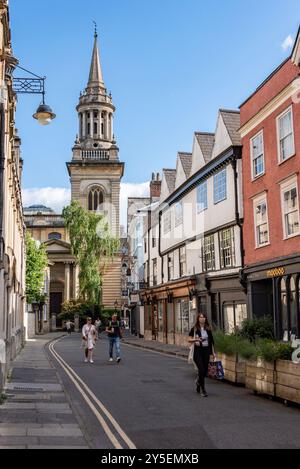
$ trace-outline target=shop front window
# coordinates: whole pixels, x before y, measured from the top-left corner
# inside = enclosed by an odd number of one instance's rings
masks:
[[[181,301],[179,300],[177,300],[175,304],[175,315],[176,327],[176,331],[177,333],[181,333],[182,331],[182,325],[181,308]]]
[[[239,303],[235,305],[235,315],[236,327],[240,329],[243,323],[247,318],[247,308],[246,304],[242,303]]]
[[[181,299],[182,300],[177,300],[175,304],[176,328],[176,332],[179,333],[184,334],[188,334],[189,331],[192,326],[190,328],[190,304],[189,300]]]
[[[182,303],[182,333],[187,334],[188,334],[190,330],[189,327],[189,306],[190,302],[187,300],[183,300]]]
[[[281,338],[285,341],[289,341],[288,322],[287,299],[287,296],[286,279],[282,277],[280,285],[281,295],[281,324],[283,337]]]
[[[297,332],[298,327],[297,320],[297,305],[296,300],[297,302],[296,293],[296,282],[294,277],[291,277],[290,282],[290,308],[291,320],[290,324],[291,328],[291,334],[297,336]]]
[[[243,321],[247,319],[247,307],[245,303],[240,303],[234,302],[232,303],[224,303],[223,308],[224,331],[228,334],[234,333],[236,330],[242,328]]]
[[[167,308],[167,317],[168,329],[168,333],[174,333],[174,320],[173,309],[173,305],[172,303],[168,303]]]
[[[158,330],[159,332],[163,332],[163,302],[159,302],[158,305]]]
[[[224,327],[225,333],[226,333],[230,334],[234,332],[235,328],[234,315],[234,305],[232,304],[225,304],[224,307]]]

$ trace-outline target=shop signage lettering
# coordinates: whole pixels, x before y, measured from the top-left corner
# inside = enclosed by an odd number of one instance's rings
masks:
[[[272,269],[267,272],[267,276],[270,278],[278,277],[286,275],[285,274],[285,268],[275,268],[273,269]]]

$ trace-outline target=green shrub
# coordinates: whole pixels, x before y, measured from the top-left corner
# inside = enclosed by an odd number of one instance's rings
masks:
[[[243,322],[241,330],[239,331],[239,335],[244,338],[250,341],[250,342],[254,342],[258,339],[266,339],[273,340],[275,339],[274,334],[274,327],[273,320],[270,316],[266,316],[261,318],[248,319]]]
[[[263,359],[268,362],[273,362],[279,359],[286,360],[291,360],[294,349],[292,347],[290,343],[283,343],[269,340],[265,339],[262,339],[257,342],[257,357]]]
[[[270,363],[276,361],[278,357],[278,347],[276,342],[271,340],[265,339],[259,339],[256,344],[257,348],[257,357],[262,359]]]
[[[247,360],[255,360],[257,356],[257,350],[255,344],[254,344],[246,339],[240,339],[238,343],[238,355]]]
[[[214,335],[215,345],[216,351],[221,354],[225,354],[229,356],[237,355],[238,351],[238,343],[239,339],[237,335],[233,334],[229,335],[224,334],[222,331],[217,331]]]
[[[286,360],[291,360],[294,350],[290,343],[277,342],[274,340],[267,338],[257,338],[251,341],[248,339],[243,337],[240,333],[236,334],[226,334],[219,330],[214,333],[215,345],[216,351],[220,354],[224,354],[231,356],[237,355],[247,360],[255,360],[259,358],[271,363],[279,359]]]
[[[290,361],[291,359],[292,361],[292,356],[295,349],[292,347],[290,343],[278,343],[277,345],[278,351],[278,355],[277,359],[286,360]]]

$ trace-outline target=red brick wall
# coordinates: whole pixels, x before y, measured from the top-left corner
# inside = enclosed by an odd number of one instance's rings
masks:
[[[284,240],[280,190],[279,182],[293,174],[298,172],[298,197],[300,188],[300,104],[294,103],[289,99],[248,134],[243,139],[243,185],[244,207],[244,227],[245,261],[246,265],[266,261],[300,252],[300,236]],[[263,89],[258,91],[241,109],[242,119],[244,123],[253,117],[271,98],[276,96],[291,80],[293,76],[299,74],[299,67],[293,67],[290,61],[283,67],[264,85]],[[288,107],[292,103],[293,109],[294,129],[296,155],[279,165],[278,160],[277,135],[276,117]],[[267,189],[268,215],[269,223],[270,245],[256,249],[254,219],[252,198]],[[250,139],[262,129],[264,130],[265,175],[252,182],[250,144]]]
[[[290,60],[284,64],[271,79],[266,82],[264,86],[259,89],[251,98],[242,105],[240,109],[241,115],[241,127],[247,122],[265,106],[269,102],[278,94],[300,73],[300,69],[296,66]]]
[[[161,181],[151,181],[150,184],[150,196],[151,198],[160,197],[161,193]]]

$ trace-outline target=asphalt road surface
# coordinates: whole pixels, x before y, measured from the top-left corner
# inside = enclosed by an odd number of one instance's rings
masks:
[[[195,391],[195,371],[185,360],[122,344],[122,360],[120,364],[108,362],[108,341],[104,338],[97,343],[94,358],[94,364],[84,364],[81,335],[75,334],[70,337],[65,337],[52,345],[49,352],[52,361],[57,369],[65,387],[71,403],[92,448],[109,449],[113,448],[164,449],[203,449],[224,448],[228,449],[251,448],[300,448],[300,408],[286,407],[280,403],[255,395],[251,391],[228,384],[208,380],[207,384],[208,398],[202,398]]]

